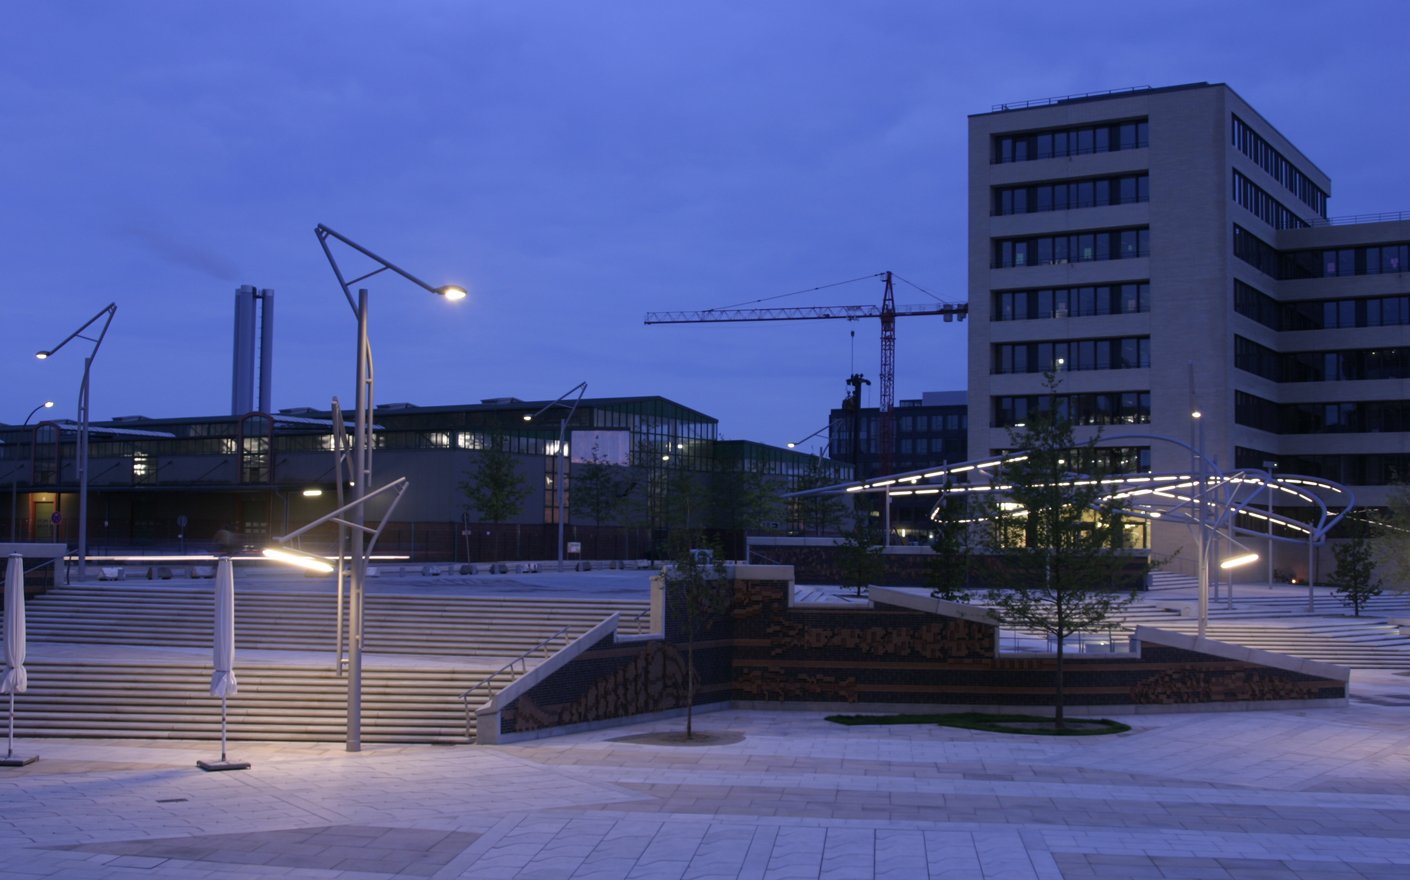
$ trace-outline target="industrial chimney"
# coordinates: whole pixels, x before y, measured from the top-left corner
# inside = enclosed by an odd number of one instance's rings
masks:
[[[273,298],[275,292],[271,289],[258,290],[253,286],[240,286],[236,292],[233,366],[232,377],[232,415],[240,416],[255,410],[256,375],[258,375],[259,411],[272,412]],[[258,338],[255,331],[258,323],[259,329]]]

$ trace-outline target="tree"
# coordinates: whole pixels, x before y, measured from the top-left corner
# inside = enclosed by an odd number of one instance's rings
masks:
[[[1400,481],[1397,474],[1397,479],[1388,487],[1386,511],[1379,517],[1375,555],[1391,578],[1392,589],[1410,590],[1410,485]]]
[[[1375,554],[1370,544],[1371,528],[1363,522],[1352,526],[1354,535],[1350,542],[1334,546],[1333,551],[1338,566],[1328,580],[1344,603],[1353,607],[1355,616],[1359,617],[1361,609],[1374,597],[1382,594],[1382,580],[1375,576]]]
[[[845,513],[845,507],[839,498],[833,495],[817,495],[794,500],[793,516],[804,532],[813,532],[819,537],[828,529],[840,529]],[[806,471],[797,478],[793,491],[807,491],[837,484],[839,480],[837,476],[823,468],[821,455],[810,458]]]
[[[859,598],[862,594],[862,589],[884,578],[886,573],[886,564],[879,531],[871,523],[865,509],[858,511],[852,527],[842,533],[842,541],[836,545],[835,556],[843,587],[854,587]]]
[[[1084,444],[1075,443],[1073,423],[1057,405],[1058,381],[1052,373],[1046,374],[1046,406],[1031,414],[1025,428],[1010,431],[1013,448],[1027,451],[1027,458],[1006,463],[994,479],[1008,487],[988,505],[989,551],[998,559],[993,574],[1001,584],[985,596],[1003,622],[1020,629],[1041,632],[1057,640],[1054,723],[1061,729],[1064,711],[1064,641],[1072,635],[1102,630],[1133,597],[1151,563],[1122,553],[1121,505],[1105,499],[1099,480],[1113,472],[1096,446],[1101,434]]]
[[[970,566],[976,539],[975,521],[980,519],[968,493],[953,491],[953,483],[947,478],[944,490],[933,518],[933,538],[931,546],[936,555],[927,565],[925,585],[931,588],[932,597],[954,602],[969,602],[971,597],[967,590],[969,584]]]
[[[499,531],[498,526],[522,512],[524,501],[532,492],[529,482],[520,471],[516,458],[509,450],[509,437],[496,433],[488,436],[473,469],[465,473],[467,480],[458,484],[467,499],[466,508],[477,511],[482,520],[495,524],[495,558],[499,557]]]
[[[613,519],[624,501],[621,490],[619,468],[601,457],[599,447],[595,444],[588,460],[579,463],[573,474],[572,489],[570,496],[570,507],[573,515],[591,519],[595,526],[601,526],[603,521]]]
[[[662,575],[666,606],[674,621],[683,629],[687,646],[687,716],[686,740],[693,737],[693,704],[697,677],[694,664],[694,648],[697,635],[707,631],[729,607],[731,586],[725,566],[719,560],[722,552],[719,546],[688,532],[674,535],[671,542],[672,564],[663,569]]]

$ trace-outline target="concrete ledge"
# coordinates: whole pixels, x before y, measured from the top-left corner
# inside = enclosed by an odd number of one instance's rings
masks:
[[[997,627],[1002,624],[988,610],[982,607],[953,602],[890,588],[871,586],[868,591],[873,603],[883,603],[984,624]]]
[[[734,580],[757,581],[788,581],[791,585],[794,580],[794,565],[738,564],[726,565],[726,570],[730,578]]]
[[[583,722],[531,731],[500,734],[497,744],[502,745],[573,734],[633,725],[677,718],[683,718],[686,714],[686,709],[682,707],[656,712],[588,722]],[[710,714],[731,708],[730,701],[719,701],[695,706],[693,710],[694,715]],[[497,712],[494,717],[497,724],[499,716]],[[492,744],[482,740],[482,744]]]
[[[1191,635],[1138,625],[1131,640],[1201,653],[1241,662],[1251,663],[1336,681],[1349,682],[1352,673],[1349,668],[1323,662],[1255,649]]]

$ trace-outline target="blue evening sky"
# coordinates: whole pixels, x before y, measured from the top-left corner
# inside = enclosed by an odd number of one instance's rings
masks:
[[[463,283],[472,297],[454,305],[394,278],[374,278],[372,330],[381,401],[444,405],[500,396],[550,398],[586,378],[590,395],[662,395],[720,418],[722,435],[781,444],[823,426],[853,367],[876,379],[878,321],[644,327],[645,311],[723,306],[890,270],[946,298],[964,297],[966,116],[1002,102],[1128,86],[1227,81],[1333,178],[1332,215],[1409,209],[1407,82],[1403,62],[1410,7],[1402,2],[704,2],[66,2],[6,3],[0,38],[0,260],[4,342],[0,349],[0,421],[16,423],[47,396],[60,401],[53,415],[73,417],[82,351],[34,359],[111,300],[120,308],[94,372],[94,418],[228,413],[233,289],[243,283],[277,290],[275,406],[322,406],[353,391],[354,322],[312,233],[322,221],[435,284]],[[964,387],[965,328],[932,317],[898,321],[898,398]],[[785,300],[799,304],[879,303],[880,282],[863,282]],[[925,300],[903,284],[899,302]]]

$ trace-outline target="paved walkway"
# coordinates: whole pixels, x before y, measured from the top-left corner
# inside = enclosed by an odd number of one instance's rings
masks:
[[[784,878],[1043,878],[1405,878],[1410,866],[1410,678],[1388,672],[1357,673],[1352,707],[1336,710],[1143,716],[1125,719],[1136,729],[1118,736],[1060,739],[969,732],[935,727],[847,728],[825,722],[817,713],[731,711],[697,716],[701,728],[745,733],[740,743],[697,749],[611,742],[626,734],[680,727],[678,720],[501,747],[375,747],[351,755],[337,745],[235,744],[231,757],[253,761],[251,771],[203,774],[192,763],[213,756],[210,744],[36,740],[21,746],[44,757],[26,768],[0,768],[0,878],[309,878],[464,877],[478,880]]]

